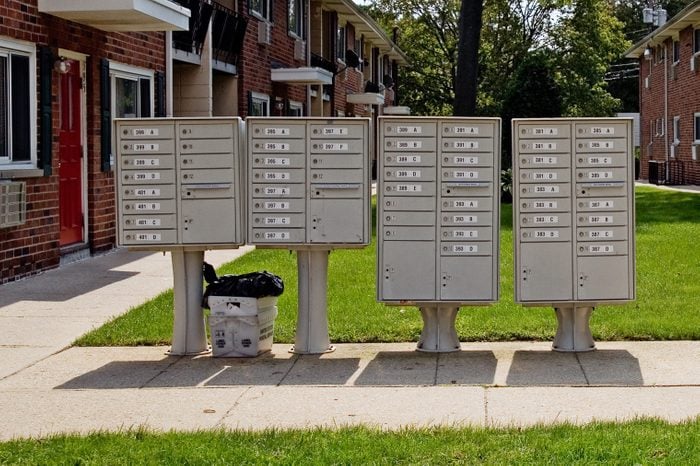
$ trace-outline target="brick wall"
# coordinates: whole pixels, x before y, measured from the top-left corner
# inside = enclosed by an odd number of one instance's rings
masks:
[[[88,241],[92,252],[105,251],[114,247],[116,234],[114,184],[113,172],[102,172],[100,164],[100,129],[99,60],[103,57],[113,61],[163,72],[165,72],[164,33],[108,33],[45,14],[38,14],[35,1],[5,1],[0,8],[0,37],[22,40],[51,47],[56,55],[59,48],[87,55],[86,66],[86,97],[87,181]],[[22,226],[0,229],[0,284],[58,266],[60,258],[59,239],[58,156],[58,78],[54,73],[52,86],[53,114],[52,176],[26,179],[27,185],[27,222]],[[39,72],[37,55],[37,77]],[[38,109],[38,93],[36,103]]]

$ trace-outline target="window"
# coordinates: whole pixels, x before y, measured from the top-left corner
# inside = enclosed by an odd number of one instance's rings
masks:
[[[250,107],[248,113],[249,116],[269,116],[269,109],[270,99],[267,95],[254,92],[251,92],[250,97]]]
[[[346,55],[346,26],[338,26],[337,30],[336,47],[336,58],[342,61],[345,61]]]
[[[34,46],[0,40],[0,164],[12,164],[14,168],[34,168],[36,156],[36,63],[35,50]]]
[[[695,144],[700,144],[700,113],[695,113],[694,116],[694,140]]]
[[[248,0],[249,12],[251,14],[265,20],[271,20],[270,4],[270,0]]]
[[[289,105],[288,116],[300,117],[303,116],[303,105],[301,102],[293,101],[289,101]]]
[[[695,29],[694,32],[693,49],[693,53],[695,54],[700,53],[700,29]]]
[[[153,78],[154,74],[152,71],[128,66],[115,63],[110,63],[110,73],[112,92],[112,114],[113,118],[147,118],[153,116]]]
[[[305,38],[304,23],[304,0],[288,0],[288,32],[299,38]]]
[[[666,50],[664,44],[659,44],[657,47],[657,54],[656,52],[657,63],[661,63],[665,60],[666,56]]]
[[[680,142],[680,116],[675,116],[673,120],[673,143],[675,144],[679,144]]]
[[[673,43],[673,63],[675,64],[679,62],[680,60],[680,43],[678,40],[674,40]]]

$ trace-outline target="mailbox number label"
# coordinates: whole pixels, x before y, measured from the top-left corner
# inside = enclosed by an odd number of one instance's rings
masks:
[[[422,141],[398,141],[396,144],[397,148],[402,149],[418,149],[422,148]]]
[[[478,231],[476,230],[454,230],[453,233],[453,237],[456,238],[478,238]]]
[[[141,188],[135,190],[135,195],[139,197],[143,197],[160,196],[160,189],[154,188]]]
[[[422,185],[418,184],[401,184],[396,186],[396,191],[401,192],[422,192]]]
[[[457,208],[478,208],[479,202],[478,204],[478,200],[463,199],[461,200],[454,200],[452,203],[452,207]]]
[[[267,180],[289,180],[290,178],[290,173],[286,172],[265,172],[264,177]]]
[[[419,170],[401,170],[397,171],[395,176],[398,178],[416,178],[421,177],[421,171]]]
[[[159,129],[157,128],[136,128],[132,129],[132,135],[135,136],[158,136],[159,134]]]
[[[134,175],[134,179],[137,180],[160,180],[160,173],[156,172],[143,172],[139,173],[135,173]]]
[[[270,136],[286,136],[290,135],[290,128],[283,128],[269,127],[264,129],[264,134]]]
[[[290,192],[290,188],[285,186],[286,187],[269,187],[269,186],[264,188],[264,193],[267,195],[284,196],[288,196]]]
[[[453,252],[460,253],[473,253],[478,252],[478,246],[475,244],[460,244],[456,245],[453,245],[452,250],[453,248]]]
[[[143,233],[141,234],[137,234],[134,238],[138,241],[160,241],[161,239],[161,234],[155,233],[147,234]]]
[[[557,163],[558,161],[558,157],[552,157],[536,156],[532,158],[532,163],[536,164],[547,165],[552,165]]]
[[[396,160],[400,163],[420,163],[421,161],[421,156],[419,155],[407,156],[408,155],[404,155],[400,156],[397,156]]]
[[[557,148],[557,143],[550,142],[548,143],[533,143],[533,147],[535,150],[552,151],[556,150]]]
[[[135,221],[136,225],[141,226],[147,226],[156,227],[161,225],[161,221],[160,219],[148,218],[137,218]]]
[[[457,171],[453,172],[453,177],[459,179],[478,179],[479,177],[479,172],[473,171]]]
[[[290,164],[290,159],[288,158],[281,158],[267,157],[263,160],[265,165],[274,166],[289,166]]]
[[[537,128],[533,128],[532,133],[535,135],[543,136],[550,135],[558,135],[558,128],[548,127],[535,127]]]
[[[591,230],[589,233],[589,238],[594,239],[609,238],[613,238],[614,234],[612,230]]]
[[[597,180],[599,179],[603,179],[607,180],[613,178],[613,172],[607,171],[605,172],[589,172],[588,174],[588,178]]]
[[[479,147],[479,142],[477,141],[454,141],[452,146],[456,149],[478,149]]]
[[[612,200],[598,200],[594,201],[589,201],[588,204],[589,208],[598,209],[614,208],[614,201]]]
[[[290,144],[286,143],[277,143],[269,142],[264,144],[264,149],[270,151],[289,151],[290,149]]]
[[[532,175],[532,179],[537,180],[557,180],[558,176],[556,172],[534,172]]]
[[[614,142],[610,141],[590,141],[589,144],[589,148],[594,149],[613,149],[614,147]]]
[[[455,156],[453,160],[455,164],[464,165],[475,165],[479,163],[479,157],[473,156],[469,157],[461,156]]]
[[[588,157],[587,161],[588,161],[589,164],[596,165],[611,165],[612,163],[612,158],[610,157]]]
[[[270,210],[288,210],[290,207],[290,203],[288,202],[270,201],[264,203],[264,208]]]
[[[589,244],[588,249],[590,253],[613,253],[614,251],[614,246],[612,245],[607,244],[605,245],[590,245]]]
[[[264,224],[267,225],[289,225],[290,223],[290,217],[265,217],[264,220]]]
[[[160,164],[160,160],[158,159],[135,159],[133,163],[134,163],[135,166],[143,167],[141,166],[159,166]]]
[[[609,224],[613,223],[613,217],[611,216],[589,216],[588,219],[590,224]]]
[[[422,127],[418,126],[398,126],[396,130],[398,134],[418,134],[422,133]]]
[[[615,131],[613,127],[592,127],[591,129],[591,133],[597,135],[612,135],[616,132]]]
[[[479,133],[479,128],[477,127],[467,127],[457,126],[459,127],[454,127],[454,132],[457,134],[463,134],[478,135]]]
[[[535,201],[533,205],[535,207],[533,208],[544,209],[555,209],[559,206],[557,201]]]
[[[348,128],[344,127],[324,127],[322,133],[323,131],[323,135],[330,136],[343,136],[348,134]]]
[[[350,146],[346,143],[325,143],[321,145],[321,149],[325,151],[348,151],[349,147]]]
[[[286,231],[281,231],[279,232],[265,232],[264,235],[265,239],[270,240],[286,240],[290,239],[290,233]]]
[[[559,238],[559,231],[557,230],[534,230],[532,236],[535,238],[547,239],[548,238]]]
[[[141,152],[158,151],[159,149],[159,144],[134,144],[133,146],[133,150],[137,152]]]
[[[553,194],[561,192],[559,186],[551,185],[535,185],[532,190],[536,193],[548,193]]]
[[[161,204],[159,203],[136,203],[135,206],[135,210],[140,211],[157,211],[161,209]]]
[[[533,222],[536,224],[558,224],[559,222],[559,217],[557,216],[535,216]]]
[[[457,216],[453,216],[453,222],[457,224],[477,223],[479,217],[470,215],[466,216],[462,215],[455,215]]]

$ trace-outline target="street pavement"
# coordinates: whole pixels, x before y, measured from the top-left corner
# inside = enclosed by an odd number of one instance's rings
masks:
[[[60,433],[145,427],[158,430],[195,430],[213,428],[250,429],[369,425],[394,430],[409,426],[523,426],[566,422],[582,424],[598,420],[628,420],[641,417],[656,417],[677,423],[700,415],[700,341],[630,342],[598,342],[596,351],[585,353],[556,353],[547,342],[463,343],[459,353],[416,353],[415,343],[369,344],[337,344],[335,352],[318,355],[290,354],[290,345],[274,344],[272,351],[255,358],[214,358],[210,355],[168,356],[168,347],[70,347],[75,338],[172,287],[172,267],[169,254],[132,252],[121,249],[0,286],[0,440],[24,437],[40,437]],[[205,259],[217,267],[252,249],[207,251]]]

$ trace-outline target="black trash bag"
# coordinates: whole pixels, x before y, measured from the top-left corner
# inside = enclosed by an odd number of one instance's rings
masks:
[[[217,277],[215,270],[211,265],[205,262],[203,266],[203,272],[204,278],[208,284],[203,295],[202,306],[208,309],[208,296],[230,296],[260,298],[270,296],[278,296],[282,294],[284,290],[284,285],[281,278],[266,271],[260,272],[255,272],[239,275],[225,275],[221,277]]]

